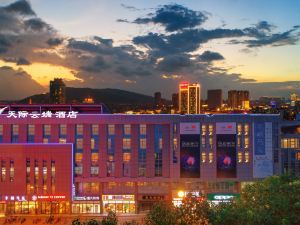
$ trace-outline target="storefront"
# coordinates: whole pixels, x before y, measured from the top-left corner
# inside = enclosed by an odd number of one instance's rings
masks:
[[[73,199],[74,200],[72,204],[72,213],[79,214],[100,214],[101,212],[101,208],[100,197],[98,196],[74,196]]]
[[[155,194],[156,195],[150,194],[146,194],[144,195],[138,195],[138,213],[145,213],[149,211],[150,211],[154,204],[160,201],[166,201],[168,200],[168,196]]]
[[[52,196],[46,195],[48,196],[33,196],[29,198],[25,196],[3,196],[0,206],[0,213],[4,212],[6,214],[65,214],[70,213],[70,202],[65,200],[65,196],[58,196],[50,195]]]
[[[208,194],[207,195],[207,200],[215,204],[230,202],[231,200],[235,198],[239,198],[240,196],[240,194],[228,194],[210,193]]]
[[[135,213],[136,204],[135,203],[135,196],[133,195],[102,195],[103,208],[103,212],[106,213],[110,212],[108,211],[113,211],[117,213]]]
[[[173,196],[172,201],[173,205],[179,207],[182,203],[183,198],[187,196],[189,194],[193,196],[194,197],[201,198],[202,201],[201,194],[201,193],[197,191],[181,191],[181,190],[179,191],[175,190],[177,191],[172,191],[172,198]]]

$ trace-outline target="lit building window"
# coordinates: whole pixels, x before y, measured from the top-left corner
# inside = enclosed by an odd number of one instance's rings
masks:
[[[213,138],[211,137],[209,137],[209,148],[212,149],[213,147]]]
[[[99,158],[99,154],[97,153],[91,153],[91,164],[94,165],[98,165]]]
[[[247,149],[249,148],[249,137],[245,137],[244,140],[244,148]]]
[[[131,158],[131,154],[129,153],[123,153],[123,162],[129,162]]]
[[[95,149],[95,139],[93,138],[92,137],[90,141],[91,147],[91,149]]]
[[[28,127],[28,135],[34,135],[35,133],[35,125],[29,124]]]
[[[244,124],[244,135],[248,135],[249,133],[249,124]]]
[[[242,133],[242,124],[238,124],[237,127],[237,135],[241,135]]]
[[[108,138],[107,143],[107,148],[110,149],[112,148],[112,142],[111,138]]]
[[[241,163],[242,163],[242,152],[238,152],[238,162]]]
[[[248,163],[250,160],[249,152],[245,152],[245,163]]]
[[[173,125],[173,134],[176,134],[177,132],[177,124],[175,122]]]
[[[91,127],[92,131],[92,135],[98,135],[99,133],[99,125],[97,124],[92,124],[92,129]]]
[[[14,180],[14,161],[12,160],[10,160],[10,172],[9,170],[10,176],[10,182],[13,182]]]
[[[300,152],[296,152],[296,160],[300,160]]]
[[[140,124],[140,134],[142,135],[146,135],[146,124]]]
[[[203,151],[201,155],[202,155],[201,159],[202,157],[202,163],[205,163],[206,161],[206,153],[204,152]]]
[[[47,186],[47,165],[45,159],[43,162],[42,174],[43,178],[42,176],[43,190],[45,190],[46,192]]]
[[[178,146],[178,143],[177,138],[173,138],[173,149],[176,150],[177,150]]]
[[[49,143],[49,138],[43,138],[43,143],[45,144]]]
[[[159,149],[162,149],[163,147],[163,139],[161,138],[159,138]]]
[[[91,169],[91,176],[98,176],[99,172],[99,167],[97,166],[92,166]]]
[[[206,125],[203,125],[201,126],[202,132],[201,134],[204,136],[206,135]]]
[[[130,149],[131,147],[131,139],[129,138],[123,138],[123,149]]]
[[[213,153],[209,153],[209,163],[212,163],[213,161]]]
[[[81,124],[77,124],[76,127],[76,135],[83,135],[83,125]]]
[[[55,161],[51,160],[51,192],[54,193],[55,193],[55,186],[56,172]]]
[[[237,147],[240,148],[241,148],[241,137],[239,135],[237,138]]]
[[[141,138],[140,141],[140,149],[146,149],[146,138]]]
[[[155,153],[155,176],[162,176],[162,154],[160,151],[159,153]]]
[[[0,134],[2,137],[3,133],[3,126],[4,125],[0,124]]]
[[[14,135],[18,135],[19,133],[19,125],[15,124],[13,124],[12,127],[12,134]]]
[[[66,143],[66,138],[59,138],[59,143],[64,144]]]
[[[77,138],[76,141],[76,148],[78,149],[82,149],[83,147],[83,139],[81,138]]]
[[[131,125],[129,124],[125,124],[124,127],[124,135],[130,135],[131,133]]]
[[[2,160],[1,163],[1,182],[5,182],[6,180],[6,162]]]
[[[108,127],[108,134],[110,135],[114,135],[115,133],[115,125],[113,124],[109,124]]]
[[[59,135],[62,136],[67,134],[67,125],[65,124],[60,124],[59,127]]]
[[[209,124],[209,134],[210,136],[213,135],[213,125],[211,124]]]
[[[75,153],[75,163],[77,164],[81,164],[82,163],[83,155],[82,153]]]
[[[51,126],[49,125],[43,125],[43,135],[45,136],[47,136],[51,135]]]

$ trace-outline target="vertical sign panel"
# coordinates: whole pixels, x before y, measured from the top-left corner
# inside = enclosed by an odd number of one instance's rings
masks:
[[[200,176],[200,124],[198,123],[180,123],[180,177],[185,178],[199,178]]]
[[[236,123],[217,123],[216,125],[217,153],[217,178],[236,178]]]
[[[253,163],[253,177],[256,178],[265,178],[265,177],[273,175],[273,170],[272,137],[272,123],[270,122],[262,122],[258,123],[254,123],[253,135],[254,139]]]

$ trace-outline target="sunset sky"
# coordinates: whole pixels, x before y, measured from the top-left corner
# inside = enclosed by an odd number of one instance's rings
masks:
[[[202,94],[205,99],[207,89],[222,89],[226,91],[232,89],[249,89],[252,100],[261,96],[281,96],[286,97],[293,92],[300,93],[300,0],[250,0],[188,0],[184,1],[142,0],[30,0],[26,1],[0,0],[0,100],[9,100],[18,99],[34,94],[47,92],[49,81],[55,77],[64,78],[67,86],[99,88],[117,88],[152,95],[157,91],[161,91],[164,97],[170,99],[172,93],[176,92],[180,81],[200,82],[202,86]]]

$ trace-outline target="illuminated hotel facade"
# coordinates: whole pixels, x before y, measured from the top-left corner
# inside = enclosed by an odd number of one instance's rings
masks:
[[[190,84],[186,82],[183,82],[179,84],[179,112],[183,114],[199,114],[200,112],[200,84],[194,83],[195,84]]]
[[[183,196],[188,192],[217,199],[238,195],[243,185],[280,172],[279,159],[279,117],[274,115],[126,115],[101,113],[101,107],[77,106],[22,106],[10,107],[0,115],[0,154],[1,170],[0,193],[0,213],[105,213],[111,210],[121,213],[142,213],[150,209],[156,201],[168,201],[179,205]],[[60,110],[67,111],[74,110],[80,112],[75,116],[69,116],[70,112],[61,117]],[[19,117],[18,111],[29,111],[26,117]],[[45,111],[52,113],[52,117],[45,117]],[[13,115],[7,111],[12,109],[17,113]]]

